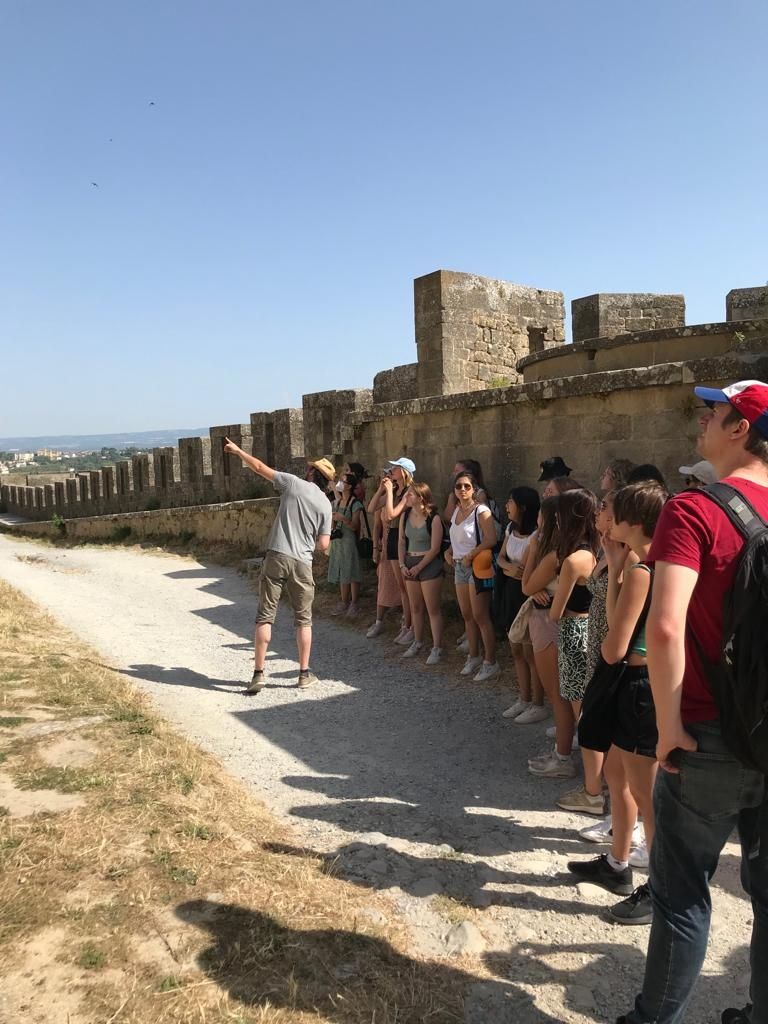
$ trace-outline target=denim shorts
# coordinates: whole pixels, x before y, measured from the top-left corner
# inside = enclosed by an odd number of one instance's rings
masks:
[[[456,561],[454,564],[454,577],[456,585],[465,585],[474,584],[474,578],[472,568],[471,566],[467,567],[463,564],[463,561]]]

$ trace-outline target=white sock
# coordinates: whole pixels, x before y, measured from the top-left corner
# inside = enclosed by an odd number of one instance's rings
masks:
[[[628,860],[622,861],[619,860],[614,857],[611,852],[608,852],[607,857],[608,863],[612,869],[618,872],[627,868],[629,863]]]
[[[555,754],[558,760],[562,762],[566,762],[570,760],[571,756],[570,754],[564,755],[560,754],[556,749]]]

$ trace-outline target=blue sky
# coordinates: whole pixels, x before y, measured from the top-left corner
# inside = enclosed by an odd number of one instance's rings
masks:
[[[116,431],[246,421],[250,412],[300,404],[302,392],[369,385],[376,370],[414,360],[412,278],[441,267],[563,291],[569,300],[598,291],[666,291],[686,294],[689,324],[723,319],[726,291],[768,280],[768,206],[765,201],[768,6],[762,0],[607,2],[336,2],[98,2],[40,0],[0,5],[0,346],[0,435]]]

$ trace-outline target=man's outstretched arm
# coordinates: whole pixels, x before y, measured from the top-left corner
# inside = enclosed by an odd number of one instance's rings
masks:
[[[248,454],[244,451],[236,444],[227,437],[224,452],[239,456],[250,469],[270,482],[273,482],[275,476],[276,470],[253,456]]]

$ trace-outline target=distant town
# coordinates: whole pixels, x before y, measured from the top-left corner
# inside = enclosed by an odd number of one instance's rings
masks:
[[[129,458],[148,450],[131,446],[126,448],[104,447],[94,451],[66,452],[50,448],[43,448],[33,451],[21,451],[14,450],[0,451],[0,476],[11,475],[35,476],[53,474],[69,475],[114,465],[117,460]]]
[[[61,479],[67,476],[111,466],[118,460],[129,459],[134,455],[151,452],[154,447],[175,446],[179,437],[208,436],[207,428],[166,428],[149,431],[129,432],[118,434],[69,435],[47,435],[35,437],[0,437],[0,477],[20,477],[12,482],[19,484],[27,483],[22,477],[51,477],[46,483],[54,482],[53,477]],[[44,483],[38,478],[35,483]]]

